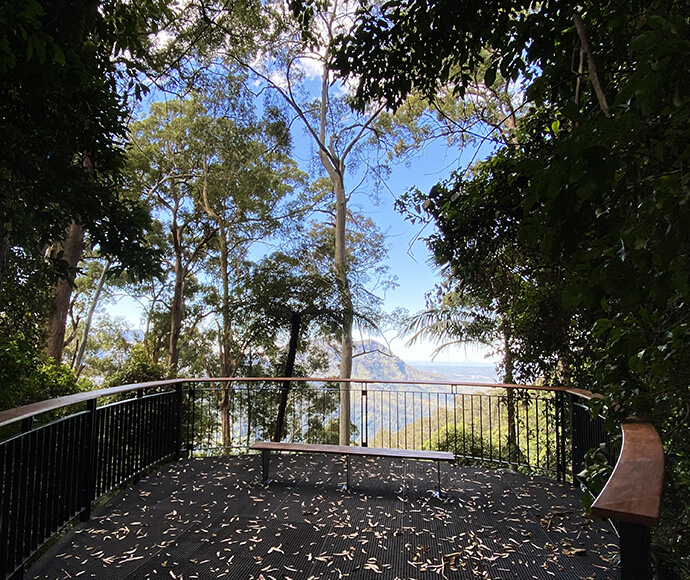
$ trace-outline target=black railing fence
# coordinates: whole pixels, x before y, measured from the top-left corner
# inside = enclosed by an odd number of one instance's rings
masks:
[[[467,461],[520,467],[563,481],[568,471],[566,451],[568,421],[564,414],[566,394],[561,391],[522,388],[464,387],[465,393],[456,386],[426,385],[427,390],[393,389],[395,384],[355,384],[351,386],[351,432],[353,444],[362,446],[446,450]],[[271,384],[209,383],[194,388],[186,421],[186,439],[196,454],[226,453],[246,449],[257,439],[272,438],[278,392]],[[332,384],[308,384],[301,382],[291,388],[285,419],[285,441],[313,443],[338,443],[339,387]]]
[[[604,454],[610,462],[615,458],[612,447],[612,439],[605,427],[605,418],[600,415],[593,415],[588,404],[589,394],[585,393],[579,396],[574,396],[570,405],[571,445],[571,472],[575,476],[586,462],[586,455],[593,450],[598,450]]]
[[[187,455],[208,455],[245,452],[254,441],[272,439],[283,379],[193,379],[131,385],[65,397],[0,413],[0,426],[5,438],[0,443],[0,577],[21,577],[25,563],[63,527],[77,518],[88,520],[92,503],[158,464]],[[338,443],[339,403],[340,387],[345,384],[351,392],[351,437],[353,445],[453,451],[460,461],[507,466],[564,481],[572,481],[589,446],[606,440],[602,422],[592,418],[579,393],[556,388],[430,383],[395,383],[353,380],[346,383],[321,379],[293,379],[284,418],[284,440],[317,443]]]

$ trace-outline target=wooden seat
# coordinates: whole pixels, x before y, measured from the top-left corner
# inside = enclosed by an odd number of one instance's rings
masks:
[[[350,488],[349,479],[349,456],[385,457],[390,458],[437,461],[437,478],[439,495],[441,490],[440,481],[440,461],[455,462],[455,455],[450,452],[426,450],[414,450],[368,447],[360,447],[336,445],[278,442],[265,442],[259,441],[251,445],[250,449],[262,451],[262,479],[264,483],[269,483],[270,455],[271,451],[280,452],[319,453],[343,455],[346,457],[346,488]]]

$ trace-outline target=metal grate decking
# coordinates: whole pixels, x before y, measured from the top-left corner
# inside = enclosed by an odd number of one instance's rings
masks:
[[[271,459],[275,480],[267,486],[261,485],[259,455],[184,460],[160,469],[96,510],[91,521],[73,528],[26,571],[25,579],[97,578],[101,580],[134,579],[290,579],[365,578],[400,579],[446,578],[529,579],[537,578],[582,579],[619,579],[617,539],[603,522],[593,523],[583,515],[579,494],[571,486],[505,471],[441,465],[443,496],[435,497],[436,463],[357,458],[351,458],[351,490],[339,489],[344,480],[343,459],[334,456],[284,455]]]

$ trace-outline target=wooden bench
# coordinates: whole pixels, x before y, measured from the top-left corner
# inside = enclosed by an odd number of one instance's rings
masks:
[[[401,459],[428,460],[437,461],[437,474],[438,492],[441,493],[440,474],[440,461],[455,462],[455,457],[453,453],[440,451],[414,450],[367,447],[361,447],[334,445],[278,442],[263,442],[259,441],[250,446],[250,449],[261,451],[262,459],[262,479],[264,483],[269,483],[270,453],[282,451],[289,452],[336,454],[346,456],[346,489],[350,487],[349,474],[349,456],[385,457]]]

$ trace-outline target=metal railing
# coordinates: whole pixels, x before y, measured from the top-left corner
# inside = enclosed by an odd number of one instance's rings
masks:
[[[566,459],[566,393],[560,390],[508,386],[419,384],[354,381],[350,383],[352,439],[355,445],[413,449],[451,450],[460,459],[484,464],[511,465],[563,481],[570,473]],[[199,383],[189,390],[191,408],[186,422],[186,439],[196,454],[226,453],[246,450],[254,440],[272,438],[279,391],[273,382],[255,381],[248,383],[239,381]],[[336,382],[312,380],[308,383],[300,379],[291,387],[285,419],[285,441],[312,443],[337,443],[339,386]]]
[[[89,518],[92,503],[156,465],[186,455],[207,455],[244,452],[253,441],[272,438],[283,379],[181,379],[125,386],[64,397],[0,413],[0,430],[6,431],[0,444],[0,577],[20,577],[26,562],[70,521]],[[349,388],[351,395],[351,430],[353,443],[364,446],[452,450],[461,461],[509,466],[561,480],[572,480],[581,449],[588,444],[585,414],[573,410],[580,393],[554,388],[477,384],[423,383],[314,379],[292,379],[285,416],[285,440],[337,444],[339,388]],[[594,421],[592,429],[602,428]]]

